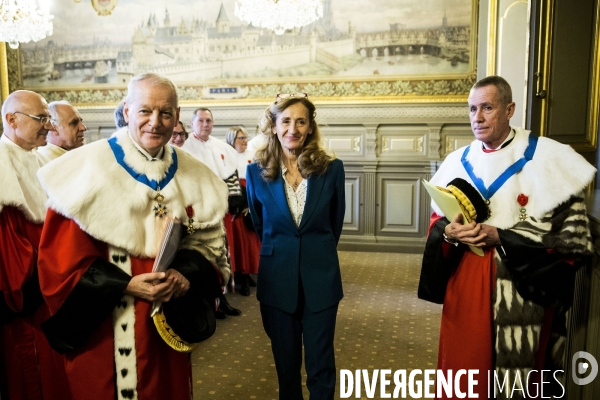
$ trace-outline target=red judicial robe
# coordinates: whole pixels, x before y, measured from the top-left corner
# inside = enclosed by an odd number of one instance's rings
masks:
[[[224,220],[230,254],[232,270],[243,274],[254,274],[258,273],[258,266],[260,255],[260,250],[261,244],[256,232],[249,230],[242,215],[235,216],[227,212]],[[244,192],[246,189],[246,179],[240,179],[240,185]]]
[[[49,316],[48,309],[44,304],[39,288],[37,268],[38,248],[46,209],[44,204],[47,198],[39,183],[35,174],[46,161],[35,150],[31,151],[23,150],[4,135],[0,140],[0,186],[3,190],[0,194],[0,288],[2,292],[0,317],[3,323],[0,333],[2,338],[1,353],[2,374],[0,373],[1,391],[3,395],[12,400],[39,399],[69,399],[61,356],[51,349],[40,328],[40,323]]]
[[[529,383],[524,379],[530,369],[563,370],[561,363],[565,333],[565,313],[572,301],[575,275],[574,260],[580,265],[591,249],[589,225],[580,192],[594,176],[595,169],[569,147],[546,138],[539,138],[534,155],[519,172],[511,176],[490,198],[491,217],[483,223],[497,227],[502,246],[485,249],[483,257],[477,256],[465,246],[455,247],[443,241],[442,231],[449,220],[440,219],[441,211],[432,203],[434,211],[424,257],[418,296],[443,305],[437,368],[446,372],[461,369],[479,369],[477,391],[479,398],[488,398],[488,372],[497,374],[500,382],[507,376],[510,390],[497,394],[498,398],[519,398],[523,390],[512,391],[513,386],[521,390]],[[443,188],[454,178],[463,178],[475,186],[461,158],[466,157],[478,179],[488,189],[499,176],[524,155],[531,142],[528,131],[516,127],[514,139],[508,146],[492,153],[483,152],[481,141],[473,141],[467,153],[464,148],[450,154],[430,182]],[[467,378],[461,380],[461,392],[467,392]],[[519,200],[523,195],[529,199],[524,207]],[[441,398],[448,398],[443,392]]]
[[[188,355],[171,349],[160,337],[150,316],[151,303],[123,293],[132,276],[151,272],[166,222],[159,210],[180,219],[187,228],[179,249],[196,251],[202,255],[213,273],[212,264],[218,266],[223,274],[229,277],[222,220],[227,206],[227,186],[204,165],[185,152],[167,145],[159,158],[150,162],[124,130],[108,141],[102,140],[69,152],[40,169],[38,176],[49,197],[49,207],[40,243],[39,268],[41,289],[52,316],[41,326],[53,347],[65,354],[68,383],[74,400],[137,398],[141,400],[191,399],[191,371]],[[188,293],[203,287],[192,284]],[[183,307],[182,313],[193,312],[197,310]],[[191,276],[178,269],[192,283]],[[160,186],[161,201],[157,200]]]
[[[37,251],[42,228],[42,224],[36,224],[28,221],[20,211],[13,207],[4,207],[0,213],[0,285],[6,305],[15,313],[23,310],[23,285],[31,279],[38,279],[34,275],[37,259]],[[19,317],[2,326],[2,348],[4,356],[4,365],[8,387],[8,395],[10,399],[42,399],[41,388],[41,379],[38,369],[38,364],[36,352],[36,339],[43,339],[39,326],[34,321],[34,316]]]
[[[107,244],[93,238],[82,230],[73,220],[64,217],[50,209],[45,224],[40,261],[41,265],[53,265],[52,274],[47,273],[49,269],[43,268],[40,277],[46,300],[52,313],[56,313],[95,258],[108,258]],[[151,303],[146,300],[135,298],[135,347],[137,355],[137,391],[139,399],[190,399],[192,386],[189,354],[173,351],[160,337],[150,316]],[[66,354],[66,370],[73,399],[102,400],[115,398],[114,346],[113,317],[108,316],[82,347]],[[152,271],[154,259],[131,257],[132,276]]]

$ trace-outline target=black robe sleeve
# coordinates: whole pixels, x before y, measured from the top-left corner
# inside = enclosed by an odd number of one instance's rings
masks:
[[[561,254],[550,254],[542,243],[535,242],[510,230],[498,229],[498,233],[502,244],[498,251],[511,276],[516,289],[523,298],[545,307],[552,307],[561,306],[568,307],[572,306],[575,283],[575,276],[578,269],[588,261],[587,257],[580,256],[575,258],[575,265],[571,265],[562,258]]]
[[[457,268],[467,246],[460,244],[457,246],[451,246],[450,254],[445,255],[442,246],[444,228],[450,223],[448,219],[442,218],[437,221],[431,229],[427,240],[422,262],[422,266],[418,290],[418,298],[438,304],[443,304],[447,285],[451,275]]]
[[[59,310],[52,316],[41,324],[42,329],[53,349],[62,354],[76,349],[82,346],[99,326],[110,316],[114,309],[118,305],[131,278],[128,274],[115,265],[101,258],[96,258],[77,283]]]

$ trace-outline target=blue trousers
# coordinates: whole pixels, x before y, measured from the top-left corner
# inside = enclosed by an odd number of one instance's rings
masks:
[[[271,340],[272,349],[278,377],[280,400],[303,400],[301,376],[302,358],[302,343],[304,348],[307,377],[306,385],[310,393],[310,400],[330,400],[334,398],[337,373],[336,372],[334,350],[333,345],[338,304],[317,313],[311,313],[301,295],[297,311],[291,314],[274,307],[268,306],[261,303],[260,307],[264,329]]]

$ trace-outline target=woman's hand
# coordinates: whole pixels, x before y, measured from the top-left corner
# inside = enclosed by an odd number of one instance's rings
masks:
[[[156,301],[167,302],[173,297],[177,298],[185,294],[190,287],[190,283],[182,274],[174,270],[170,269],[165,272],[151,273],[147,273],[134,276],[130,281],[124,292],[129,295],[151,301]]]

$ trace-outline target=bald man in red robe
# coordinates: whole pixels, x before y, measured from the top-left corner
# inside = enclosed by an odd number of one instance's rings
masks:
[[[36,147],[45,145],[48,132],[52,127],[47,103],[39,94],[28,91],[17,91],[8,96],[2,107],[4,135],[0,139],[0,225],[0,288],[2,292],[0,299],[0,316],[2,324],[2,347],[4,358],[5,379],[2,396],[11,400],[53,398],[68,399],[68,393],[61,390],[61,382],[65,382],[59,355],[51,350],[39,327],[41,322],[48,316],[47,308],[43,303],[38,280],[37,262],[38,248],[46,210],[45,204],[47,197],[36,176],[37,170],[48,161],[36,151]]]

